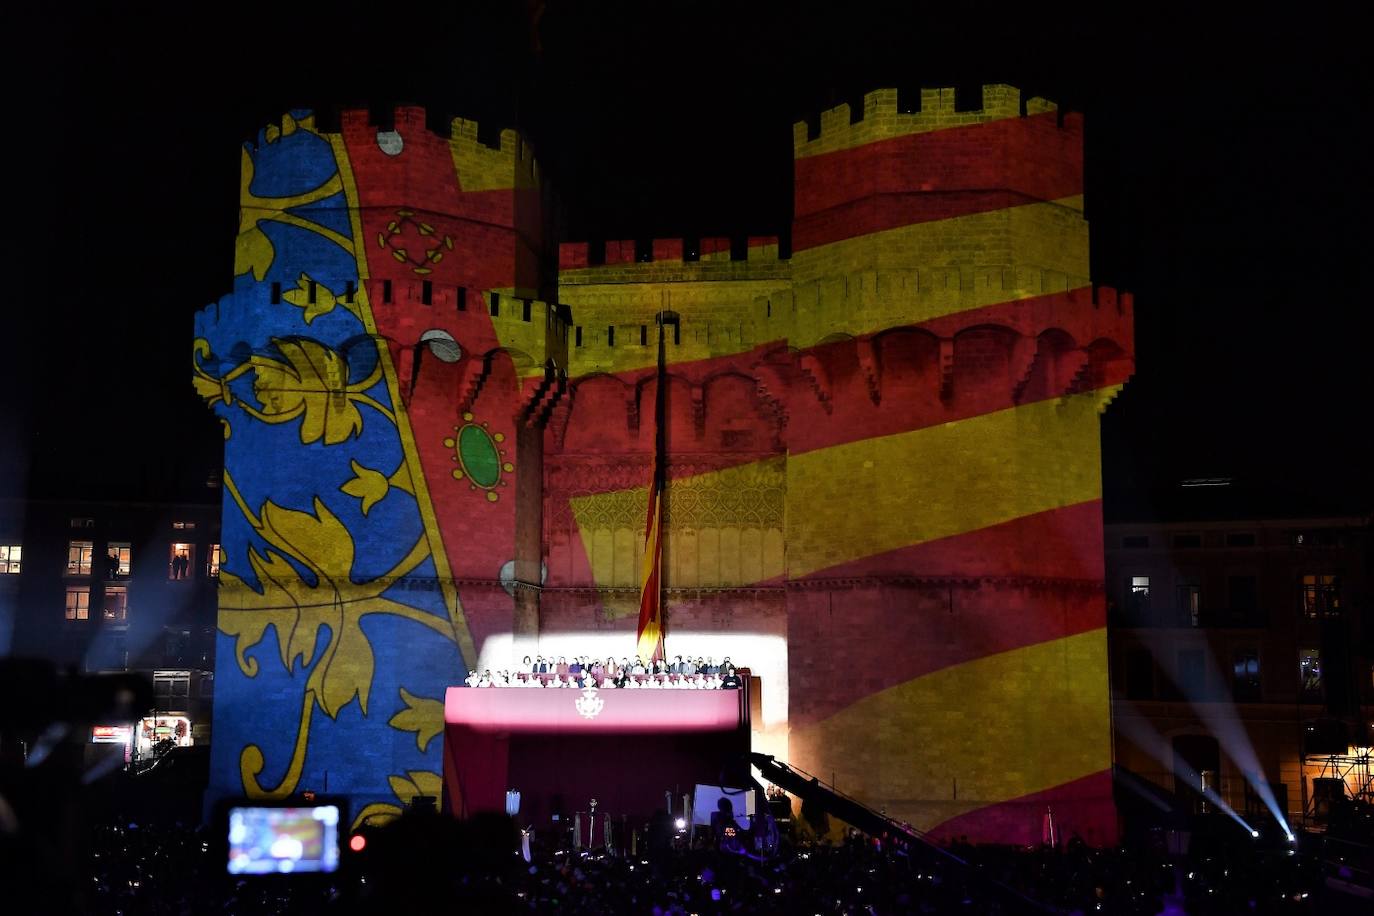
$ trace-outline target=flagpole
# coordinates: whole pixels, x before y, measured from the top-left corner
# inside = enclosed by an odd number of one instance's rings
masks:
[[[648,489],[644,549],[641,572],[640,609],[636,639],[636,655],[651,662],[665,657],[663,622],[662,544],[666,453],[666,364],[663,313],[661,307],[658,314],[658,351],[656,373],[654,422],[655,426],[650,485]]]
[[[656,395],[655,481],[659,496],[659,533],[658,560],[660,567],[657,583],[658,593],[655,597],[659,612],[659,629],[656,653],[666,661],[664,615],[665,608],[663,575],[661,569],[663,546],[663,517],[666,506],[666,405],[667,398],[664,314],[661,302],[658,314],[658,341]]]

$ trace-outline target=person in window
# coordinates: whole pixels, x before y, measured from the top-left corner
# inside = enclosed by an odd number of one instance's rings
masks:
[[[725,668],[725,675],[721,680],[720,685],[721,689],[740,689],[742,685],[741,681],[734,666],[728,663]]]
[[[119,572],[119,558],[117,552],[111,550],[106,559],[106,578],[110,580],[117,579]]]

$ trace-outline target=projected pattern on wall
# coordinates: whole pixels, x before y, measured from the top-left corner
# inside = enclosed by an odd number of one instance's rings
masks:
[[[352,796],[356,821],[395,812],[415,794],[438,795],[443,690],[460,681],[477,658],[472,635],[510,630],[511,597],[494,585],[501,565],[513,557],[514,499],[504,497],[515,465],[507,437],[512,411],[492,408],[519,393],[510,357],[499,351],[484,302],[478,299],[465,319],[421,323],[398,317],[397,303],[421,299],[424,281],[481,283],[485,289],[518,289],[516,243],[501,258],[499,195],[513,216],[521,168],[517,156],[481,147],[461,121],[451,142],[430,136],[401,161],[399,131],[380,131],[354,116],[340,134],[320,134],[309,112],[293,112],[244,148],[234,292],[196,316],[194,385],[224,422],[226,454],[217,691],[212,786],[214,793],[277,798],[308,789]],[[490,418],[455,408],[448,393],[412,391],[417,351],[442,366],[461,359],[463,345],[486,357],[484,382],[496,393],[483,404]],[[408,175],[423,169],[444,213],[407,209]]]
[[[792,257],[779,261],[774,239],[752,239],[745,260],[729,260],[727,240],[702,239],[693,262],[675,240],[655,240],[652,264],[636,258],[633,242],[607,243],[603,264],[591,265],[587,244],[562,246],[559,300],[570,304],[584,343],[571,351],[574,383],[566,414],[556,416],[552,485],[566,494],[567,516],[553,523],[550,582],[626,584],[634,557],[634,513],[643,505],[643,483],[618,455],[646,451],[645,404],[652,404],[651,348],[640,346],[636,329],[666,307],[683,318],[671,346],[667,557],[669,654],[674,628],[780,633],[786,640],[786,738],[769,749],[925,830],[990,840],[1038,841],[1047,804],[1066,828],[1099,843],[1114,840],[1100,510],[1099,414],[1132,371],[1130,301],[1088,282],[1087,224],[1083,219],[1081,118],[1005,86],[986,86],[979,110],[956,111],[951,90],[927,90],[899,105],[896,91],[870,92],[858,118],[846,106],[822,114],[817,135],[797,124]],[[704,598],[714,587],[736,588],[733,601]],[[543,616],[586,616],[573,609],[555,611],[548,596]]]
[[[1132,372],[1130,299],[1089,285],[1080,120],[1006,86],[984,86],[981,109],[956,112],[951,90],[868,94],[861,117],[825,111],[815,134],[797,125],[792,257],[780,259],[777,238],[754,238],[733,253],[728,239],[654,240],[647,263],[634,242],[610,242],[596,265],[585,243],[560,247],[559,306],[541,302],[538,174],[527,144],[508,130],[488,146],[463,119],[438,137],[418,109],[402,108],[385,127],[346,111],[339,133],[317,134],[308,115],[289,117],[246,150],[235,292],[198,317],[196,386],[226,422],[225,560],[214,747],[215,791],[281,794],[304,788],[348,792],[366,814],[387,813],[418,792],[438,792],[439,697],[472,666],[511,667],[526,652],[633,654],[639,558],[654,428],[656,318],[669,316],[665,611],[669,655],[710,643],[763,676],[764,713],[755,743],[926,830],[1008,842],[1037,841],[1046,804],[1066,834],[1113,841],[1097,416]]]

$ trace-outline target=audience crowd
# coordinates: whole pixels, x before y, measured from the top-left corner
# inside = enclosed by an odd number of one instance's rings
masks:
[[[566,688],[725,689],[739,689],[742,684],[740,672],[727,656],[718,665],[713,657],[659,659],[646,664],[641,658],[602,659],[575,655],[570,663],[565,656],[525,656],[517,670],[473,670],[464,681],[468,687]]]
[[[1080,843],[1028,849],[951,844],[952,857],[851,835],[844,842],[785,841],[776,855],[766,857],[720,848],[700,832],[694,845],[679,835],[666,844],[645,837],[632,856],[574,849],[556,835],[534,842],[528,860],[520,854],[515,828],[507,819],[461,823],[435,815],[410,815],[371,834],[365,853],[347,853],[345,871],[325,882],[302,880],[305,876],[227,882],[209,829],[107,826],[95,831],[81,912],[94,914],[291,913],[441,913],[692,914],[757,913],[889,914],[1038,912],[1148,914],[1333,913],[1313,860],[1239,843],[1183,859],[1150,850],[1092,849]]]

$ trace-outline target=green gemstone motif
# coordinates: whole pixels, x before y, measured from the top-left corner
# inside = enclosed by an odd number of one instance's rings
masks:
[[[479,425],[470,424],[463,427],[459,434],[457,451],[464,471],[471,482],[482,488],[494,487],[500,479],[501,469],[500,457],[495,443],[488,432]]]

